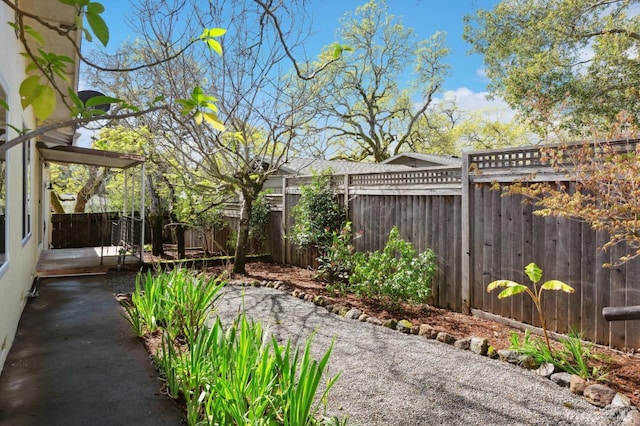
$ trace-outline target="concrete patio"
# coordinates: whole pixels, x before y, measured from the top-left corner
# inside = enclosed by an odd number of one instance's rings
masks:
[[[104,275],[43,279],[38,286],[39,295],[29,301],[22,316],[14,343],[0,378],[0,423],[4,426],[51,425],[183,425],[183,416],[179,408],[161,392],[161,383],[140,340],[136,338],[129,324],[122,315],[123,311],[108,288]]]

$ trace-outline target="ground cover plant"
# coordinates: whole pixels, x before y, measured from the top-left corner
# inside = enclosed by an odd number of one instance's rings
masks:
[[[318,361],[310,356],[311,338],[307,339],[303,347],[292,347],[290,340],[283,346],[264,329],[261,323],[249,321],[243,313],[239,313],[233,324],[226,326],[218,318],[211,315],[215,310],[215,302],[221,295],[226,281],[216,276],[196,275],[193,271],[177,268],[168,272],[138,274],[130,303],[124,303],[128,319],[137,335],[141,336],[151,333],[161,335],[161,342],[153,355],[169,396],[184,403],[188,425],[303,425],[340,424],[340,420],[323,418],[321,410],[330,390],[340,375],[327,379],[320,394],[320,385],[332,351],[331,346]]]

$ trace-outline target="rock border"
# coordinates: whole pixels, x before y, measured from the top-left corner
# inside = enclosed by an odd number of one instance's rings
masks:
[[[568,388],[569,392],[583,397],[586,401],[595,406],[606,410],[608,417],[620,421],[622,426],[629,426],[640,425],[640,410],[634,405],[628,397],[602,384],[589,382],[576,375],[558,371],[553,364],[543,364],[536,368],[534,360],[530,357],[511,350],[494,350],[487,338],[472,336],[461,338],[457,338],[448,332],[440,331],[427,324],[415,325],[405,319],[391,319],[383,320],[369,315],[358,309],[338,304],[333,304],[323,296],[309,294],[299,289],[294,289],[282,281],[254,281],[235,280],[229,281],[229,285],[272,288],[287,293],[291,296],[324,308],[329,312],[351,320],[355,320],[389,328],[405,334],[415,335],[453,346],[461,350],[468,350],[478,355],[500,360],[526,369],[533,370],[539,375],[552,381],[559,386]]]

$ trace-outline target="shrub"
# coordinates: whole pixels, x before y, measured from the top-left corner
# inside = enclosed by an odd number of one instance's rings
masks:
[[[394,227],[390,232],[386,246],[383,250],[366,254],[362,253],[353,256],[354,266],[351,276],[349,277],[350,289],[360,296],[371,297],[379,299],[387,299],[395,304],[401,301],[413,303],[424,303],[430,294],[432,280],[436,272],[436,254],[430,249],[418,254],[410,242],[400,239],[398,227]]]
[[[344,213],[338,204],[336,191],[332,184],[331,178],[333,173],[329,170],[318,175],[314,175],[312,183],[301,187],[301,196],[299,202],[292,208],[291,213],[294,220],[294,226],[289,236],[295,245],[302,248],[311,247],[318,247],[322,253],[332,244],[332,232],[340,230],[344,221]]]
[[[341,230],[331,232],[331,243],[326,249],[325,253],[318,258],[318,277],[330,284],[338,284],[341,286],[348,284],[350,275],[354,265],[354,260],[355,250],[352,243],[352,231],[351,222],[347,222]],[[343,292],[346,289],[342,288]]]
[[[261,251],[266,240],[266,231],[269,219],[270,212],[271,210],[269,200],[266,196],[265,192],[259,194],[253,204],[252,209],[249,228],[249,237],[255,240],[258,246],[257,249]]]

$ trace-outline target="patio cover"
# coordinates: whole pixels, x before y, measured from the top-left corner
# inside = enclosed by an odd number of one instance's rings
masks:
[[[38,143],[37,147],[45,161],[66,164],[79,164],[112,168],[126,169],[141,164],[145,162],[145,157],[133,154],[99,150],[73,146],[64,146],[48,147],[44,144]]]

